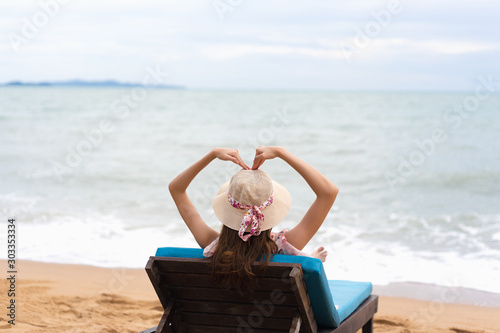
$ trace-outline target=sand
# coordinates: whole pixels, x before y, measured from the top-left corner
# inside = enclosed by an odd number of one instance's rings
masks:
[[[15,300],[16,310],[15,325],[8,324],[8,308],[10,298],[7,294],[11,283],[6,279],[1,280],[0,306],[0,331],[16,332],[138,332],[156,325],[162,315],[162,308],[144,270],[140,269],[113,269],[79,265],[54,264],[26,261],[20,261],[17,265]],[[375,332],[452,332],[456,333],[477,332],[500,332],[500,307],[451,304],[443,302],[452,298],[453,292],[441,292],[437,302],[433,302],[400,297],[380,296],[379,309],[375,317]],[[1,267],[7,267],[6,260],[0,260]],[[384,288],[377,289],[385,294]]]

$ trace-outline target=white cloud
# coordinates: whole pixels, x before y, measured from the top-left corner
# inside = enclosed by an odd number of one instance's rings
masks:
[[[354,55],[363,58],[382,56],[398,57],[403,55],[408,56],[418,56],[422,54],[429,56],[449,55],[449,56],[500,50],[500,43],[492,42],[459,41],[434,39],[426,40],[413,40],[401,38],[378,38],[369,42],[366,47],[359,47],[358,52]],[[352,41],[347,41],[349,45],[356,46]]]
[[[351,41],[333,40],[322,39],[315,42],[316,46],[307,47],[299,45],[306,41],[303,39],[288,39],[287,41],[292,44],[297,43],[298,45],[272,45],[250,44],[217,44],[205,46],[200,48],[200,53],[207,57],[216,61],[223,61],[243,57],[250,57],[255,55],[286,56],[301,56],[305,58],[345,59],[345,55],[342,51],[341,44],[346,43],[356,48],[356,44]],[[399,38],[375,38],[366,44],[366,47],[358,46],[356,54],[360,55],[364,58],[376,56],[381,54],[395,56],[402,54],[417,54],[424,53],[428,55],[437,55],[441,54],[454,55],[487,51],[500,50],[500,43],[473,42],[469,41],[429,40],[414,40]]]
[[[298,55],[306,57],[317,58],[343,59],[342,51],[331,49],[332,50],[307,47],[303,47],[283,45],[267,45],[235,44],[224,44],[222,45],[213,45],[201,48],[200,52],[211,59],[218,61],[222,61],[234,58],[251,56],[254,55],[269,55],[292,56]]]
[[[464,0],[459,7],[452,0],[405,2],[405,10],[364,47],[354,54],[350,63],[345,60],[341,46],[342,42],[353,44],[357,26],[362,30],[371,18],[370,12],[386,8],[388,2],[384,0],[355,2],[344,0],[333,2],[314,0],[310,2],[291,0],[285,4],[281,1],[244,1],[220,21],[212,6],[212,0],[127,0],[71,1],[26,45],[22,45],[19,53],[14,53],[7,38],[8,33],[21,31],[23,17],[32,17],[40,8],[39,1],[50,0],[20,1],[0,3],[0,82],[15,80],[43,80],[55,77],[59,79],[86,78],[90,79],[102,77],[133,81],[145,64],[158,63],[175,68],[177,77],[184,85],[201,87],[208,84],[232,88],[238,78],[255,76],[255,81],[240,81],[250,88],[262,82],[256,73],[273,77],[272,84],[277,88],[294,84],[299,88],[309,88],[309,81],[320,87],[319,82],[326,82],[324,87],[331,87],[333,74],[344,73],[376,88],[381,84],[373,78],[387,78],[388,63],[395,70],[390,82],[397,82],[397,75],[402,75],[400,82],[418,77],[426,89],[438,80],[426,83],[421,71],[431,71],[433,76],[449,77],[452,65],[454,78],[448,81],[450,87],[461,78],[465,79],[495,68],[500,49],[496,32],[500,25],[492,16],[500,9],[500,3],[483,0]],[[300,73],[301,80],[293,80],[292,73]]]
[[[413,43],[415,48],[424,51],[428,51],[443,54],[461,54],[482,52],[485,51],[500,50],[500,43],[487,43],[483,42],[463,41],[432,40],[426,40],[428,41],[417,42]]]

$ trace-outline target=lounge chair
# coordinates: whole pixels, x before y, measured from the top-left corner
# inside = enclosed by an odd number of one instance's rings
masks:
[[[181,332],[189,333],[232,332],[267,332],[271,333],[284,332],[354,333],[361,329],[363,333],[373,332],[373,317],[378,307],[378,296],[371,295],[372,285],[368,282],[360,282],[327,280],[321,261],[315,258],[284,255],[274,255],[265,272],[258,274],[258,286],[251,292],[223,289],[213,283],[209,261],[203,257],[201,249],[178,248],[159,248],[155,256],[151,256],[145,268],[165,311],[158,325],[140,333]],[[257,261],[254,265],[262,264]]]

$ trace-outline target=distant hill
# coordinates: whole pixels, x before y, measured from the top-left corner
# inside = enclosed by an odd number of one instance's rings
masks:
[[[15,86],[38,87],[139,87],[143,84],[135,83],[126,83],[118,82],[113,80],[95,81],[73,80],[68,81],[55,81],[31,82],[13,81],[3,84],[3,86]],[[153,88],[172,89],[187,89],[183,86],[171,85],[149,85],[145,87]]]

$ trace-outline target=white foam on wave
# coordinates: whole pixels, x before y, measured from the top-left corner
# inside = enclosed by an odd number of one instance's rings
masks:
[[[436,216],[427,218],[389,213],[386,219],[375,216],[371,218],[362,213],[348,213],[336,207],[305,250],[310,252],[317,246],[324,245],[330,253],[324,267],[330,279],[367,280],[379,285],[395,282],[412,281],[454,287],[458,286],[500,293],[500,286],[491,278],[500,274],[499,260],[500,255],[499,215]],[[165,246],[194,247],[198,246],[177,213],[173,212],[165,218],[166,224],[160,225],[136,219],[129,221],[110,214],[95,213],[81,217],[69,216],[59,209],[42,212],[37,206],[40,199],[36,197],[22,197],[12,194],[0,197],[5,215],[17,217],[17,238],[18,258],[49,262],[86,264],[107,267],[143,268],[149,256],[154,255],[157,248]],[[288,218],[276,228],[291,228],[297,223]],[[208,217],[213,217],[213,212],[208,208],[201,212]],[[215,229],[221,225],[213,218],[208,220]],[[6,242],[6,233],[0,231],[0,243]],[[7,252],[0,252],[0,257],[5,258]]]
[[[101,216],[97,218],[78,219],[71,217],[55,217],[45,223],[17,224],[17,235],[18,259],[24,259],[48,262],[84,264],[107,267],[116,267],[137,268],[144,267],[150,255],[154,255],[158,247],[165,246],[196,247],[196,243],[192,237],[179,237],[179,225],[167,225],[161,228],[150,227],[129,229],[119,220],[112,216]],[[1,238],[6,238],[3,233]]]
[[[330,222],[330,227],[322,228],[305,249],[310,251],[316,246],[322,245],[327,248],[329,255],[324,265],[329,279],[369,281],[375,284],[385,285],[391,282],[418,282],[453,287],[463,287],[482,290],[496,293],[500,293],[500,286],[493,277],[500,273],[500,268],[498,264],[500,256],[500,250],[483,244],[475,238],[478,232],[469,228],[457,228],[463,231],[444,235],[442,230],[431,225],[426,231],[429,242],[438,244],[426,247],[416,248],[413,244],[409,245],[399,237],[398,232],[402,237],[404,223],[390,227],[386,226],[373,230],[373,234],[369,236],[369,230],[359,228],[356,223],[348,224],[337,223],[333,226]],[[463,242],[471,242],[465,248],[475,250],[466,253],[447,244],[439,244],[450,237],[457,237]],[[423,224],[428,223],[423,218]]]
[[[336,225],[335,228],[323,228],[304,250],[309,252],[319,245],[324,245],[330,253],[324,266],[329,279],[369,281],[378,285],[383,285],[393,282],[419,282],[454,287],[464,287],[500,293],[500,285],[494,281],[493,276],[498,276],[499,272],[498,261],[494,258],[499,253],[493,253],[489,256],[462,256],[452,251],[438,253],[426,250],[414,251],[398,243],[389,241],[375,243],[364,240],[359,235],[363,232],[347,225]],[[156,249],[164,246],[199,247],[183,223],[172,222],[160,227],[128,227],[120,220],[113,216],[88,217],[84,219],[63,216],[39,223],[18,224],[18,258],[47,262],[73,263],[110,267],[143,268],[148,258],[155,253]],[[285,222],[283,227],[287,227],[292,222]]]
[[[500,293],[500,287],[493,277],[498,275],[498,261],[491,259],[478,259],[461,257],[452,252],[444,253],[439,255],[429,252],[423,252],[419,253],[411,252],[401,246],[386,244],[385,248],[362,242],[343,247],[338,245],[328,249],[330,254],[324,266],[328,276],[331,279],[369,281],[378,285],[385,285],[391,282],[418,282],[453,287],[464,287]]]

